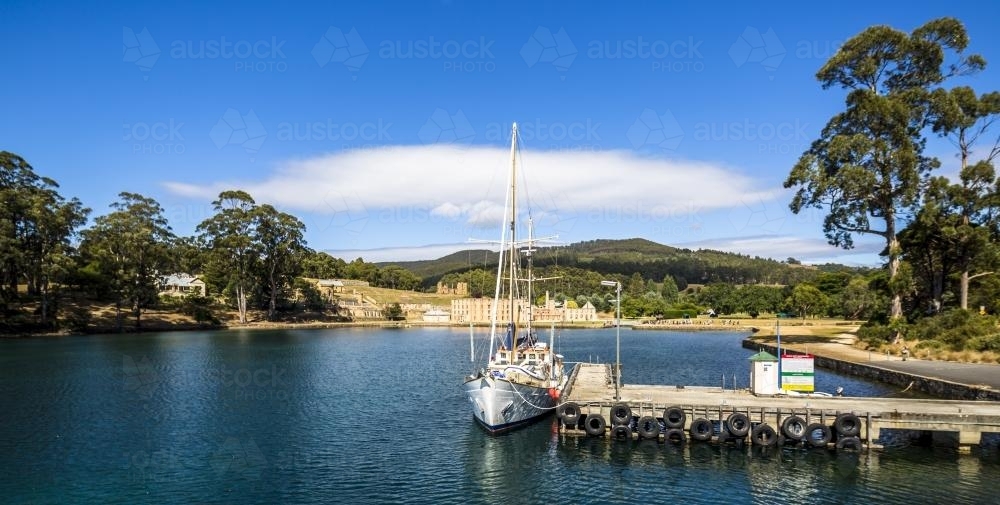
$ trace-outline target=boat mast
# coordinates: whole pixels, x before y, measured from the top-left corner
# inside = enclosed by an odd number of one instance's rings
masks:
[[[517,343],[517,313],[515,309],[515,291],[516,281],[515,277],[516,253],[516,217],[517,213],[516,204],[516,156],[517,134],[517,126],[515,121],[512,127],[511,158],[511,184],[509,189],[510,197],[510,240],[509,269],[509,293],[510,315],[511,347],[513,359],[516,359]]]
[[[505,256],[507,245],[506,239],[507,223],[501,222],[500,230],[501,235],[497,267],[497,273],[493,300],[490,311],[490,340],[488,360],[492,360],[494,355],[494,346],[497,336],[496,332],[499,312],[500,296],[502,292],[503,278],[503,271],[505,260]],[[504,206],[504,218],[506,218],[510,199],[510,186],[509,184],[505,195]],[[510,175],[511,186],[514,183],[513,172]],[[514,159],[514,147],[512,146],[511,158]]]
[[[533,293],[532,289],[533,275],[532,269],[533,265],[532,261],[533,243],[533,223],[529,210],[528,221],[528,240],[527,238],[525,253],[527,257],[527,313],[526,332],[527,330],[526,342],[530,342],[532,333],[533,298],[532,300]]]

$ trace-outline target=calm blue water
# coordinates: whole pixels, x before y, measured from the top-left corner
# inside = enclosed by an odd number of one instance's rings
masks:
[[[903,446],[860,458],[792,448],[768,452],[694,444],[679,448],[654,443],[618,444],[603,440],[557,436],[550,419],[505,436],[490,437],[473,423],[460,385],[463,376],[471,370],[467,329],[360,329],[146,334],[0,341],[0,503],[584,503],[633,501],[639,503],[999,503],[1000,459],[994,450],[961,457],[950,450]],[[622,331],[622,357],[625,383],[720,385],[722,375],[736,374],[739,387],[745,387],[750,352],[740,348],[741,333]],[[614,330],[561,331],[558,343],[568,361],[614,358]],[[895,394],[893,388],[817,371],[817,389],[829,391],[839,385],[854,395]]]

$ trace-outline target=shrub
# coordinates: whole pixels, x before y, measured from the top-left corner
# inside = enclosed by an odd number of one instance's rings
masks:
[[[868,347],[878,347],[884,344],[890,343],[894,338],[896,334],[896,329],[888,325],[877,323],[867,323],[858,329],[857,334],[860,340],[866,343]]]
[[[211,308],[212,302],[211,298],[202,296],[195,294],[190,294],[183,297],[180,307],[180,312],[193,318],[199,323],[209,323],[215,325],[220,322],[214,315]]]
[[[968,342],[967,347],[972,350],[977,351],[989,351],[1000,352],[1000,333],[989,335],[970,338]]]

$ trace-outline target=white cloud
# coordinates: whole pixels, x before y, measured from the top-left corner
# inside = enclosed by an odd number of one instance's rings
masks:
[[[436,216],[450,218],[456,218],[461,215],[462,211],[458,206],[450,202],[445,202],[432,209],[430,213],[432,216]]]
[[[183,197],[214,199],[221,190],[237,188],[246,190],[257,200],[292,210],[322,213],[344,212],[345,201],[368,210],[418,208],[438,218],[460,220],[475,226],[493,225],[501,219],[508,176],[508,150],[496,147],[465,147],[449,145],[394,146],[374,151],[350,151],[288,161],[262,180],[229,180],[200,185],[176,181],[164,183],[168,190]],[[530,151],[521,154],[519,196],[528,195],[534,211],[550,215],[570,212],[605,213],[638,208],[665,215],[693,213],[736,206],[746,199],[770,200],[778,191],[759,189],[751,177],[721,165],[704,162],[643,157],[631,151],[580,152]]]
[[[877,254],[883,248],[874,242],[859,242],[854,249],[846,250],[828,244],[824,239],[779,235],[760,235],[754,236],[709,239],[675,245],[678,247],[692,249],[709,249],[770,258],[781,261],[791,257],[811,263],[822,263],[830,261],[858,265],[875,266],[880,263]]]
[[[376,262],[432,260],[463,250],[480,250],[484,249],[497,250],[488,244],[455,243],[457,244],[437,244],[408,247],[395,247],[363,249],[328,250],[324,252],[349,262],[357,258],[362,258],[367,262]]]

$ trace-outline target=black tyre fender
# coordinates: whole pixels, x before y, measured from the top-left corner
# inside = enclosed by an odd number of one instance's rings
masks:
[[[660,427],[659,423],[655,417],[647,415],[642,417],[638,420],[636,430],[640,438],[647,439],[658,439],[660,432]]]
[[[786,418],[782,421],[781,427],[781,431],[788,440],[800,441],[805,437],[807,425],[803,419],[794,415]]]
[[[834,424],[834,428],[840,437],[855,437],[859,435],[861,430],[861,422],[858,416],[851,413],[844,413],[837,416]]]
[[[741,438],[746,436],[749,432],[751,428],[751,424],[749,418],[746,414],[739,412],[735,412],[726,419],[726,428],[729,434],[736,438]]]
[[[856,451],[860,452],[862,449],[862,443],[859,437],[853,436],[847,436],[839,439],[836,444],[836,449],[839,451]]]
[[[558,410],[558,415],[565,425],[570,426],[576,426],[580,418],[581,412],[580,407],[574,402],[569,402],[560,406]]]
[[[690,434],[692,439],[698,441],[707,441],[711,439],[714,431],[712,423],[707,419],[703,418],[699,418],[693,420],[689,429]]]
[[[611,413],[610,411],[612,425],[626,425],[631,422],[632,414],[630,407],[625,403],[616,403],[611,408]]]
[[[612,439],[617,440],[632,441],[632,429],[627,425],[621,424],[612,427],[611,436],[612,434]]]
[[[764,422],[754,427],[751,433],[751,439],[754,445],[765,446],[774,446],[778,441],[778,435],[774,428]]]
[[[674,405],[664,410],[663,417],[664,423],[667,428],[678,428],[683,429],[686,422],[686,415],[683,409]]]
[[[832,431],[830,427],[820,423],[812,423],[807,426],[804,440],[811,445],[815,447],[824,447],[832,440]]]
[[[679,444],[683,444],[686,440],[686,436],[684,430],[679,428],[670,428],[666,430],[664,436],[665,442],[670,443]]]
[[[601,414],[589,414],[586,418],[584,424],[585,433],[590,436],[604,436],[606,427],[607,425],[605,420]]]

